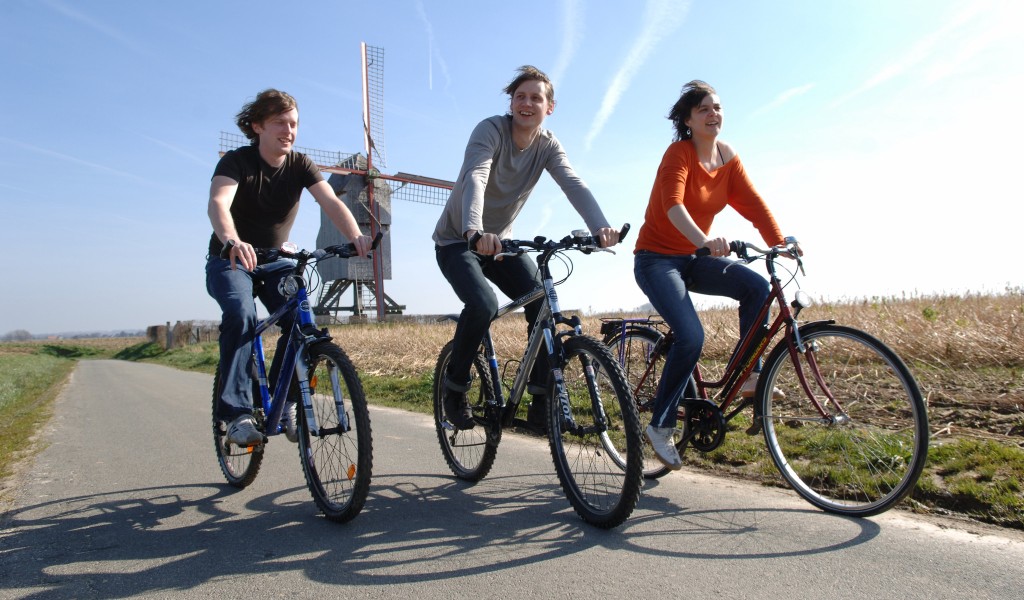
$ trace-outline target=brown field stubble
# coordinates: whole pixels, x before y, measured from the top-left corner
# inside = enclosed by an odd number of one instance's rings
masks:
[[[1004,294],[871,299],[856,302],[824,303],[803,311],[801,321],[832,319],[839,324],[861,329],[889,344],[909,365],[927,402],[933,436],[981,437],[1024,446],[1024,291],[1011,290]],[[405,323],[334,326],[332,330],[362,373],[417,378],[433,371],[438,352],[454,333],[453,322]],[[702,365],[724,364],[738,337],[736,308],[720,308],[701,311],[706,337]],[[526,323],[519,314],[506,316],[491,327],[497,352],[502,361],[520,358],[526,338]],[[599,338],[600,316],[583,317],[583,331]]]

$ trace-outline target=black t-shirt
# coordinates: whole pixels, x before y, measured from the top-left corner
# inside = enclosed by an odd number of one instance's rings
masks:
[[[308,156],[294,151],[288,154],[282,166],[275,169],[263,160],[256,146],[247,146],[225,153],[217,165],[213,176],[225,176],[239,183],[229,211],[240,239],[258,248],[277,248],[286,241],[298,211],[298,204],[302,191],[323,180],[318,168]],[[214,232],[208,248],[211,256],[219,255],[223,245]]]

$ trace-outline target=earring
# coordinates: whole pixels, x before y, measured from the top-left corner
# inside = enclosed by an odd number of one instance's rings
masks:
[[[692,132],[690,128],[688,127],[686,130],[686,136],[689,137],[687,138],[692,137]]]

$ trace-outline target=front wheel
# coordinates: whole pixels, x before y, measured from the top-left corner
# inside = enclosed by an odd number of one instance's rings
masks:
[[[223,384],[219,366],[214,377],[212,415],[213,436],[219,465],[225,478],[230,485],[239,488],[245,488],[254,481],[259,471],[264,453],[264,444],[245,447],[229,443],[227,437],[227,429],[228,423],[220,418],[219,413],[220,398]],[[252,382],[254,401],[261,396],[257,378],[251,378]]]
[[[494,411],[487,411],[488,402],[493,399],[493,386],[487,365],[480,354],[475,355],[470,374],[470,385],[466,395],[477,423],[473,429],[460,430],[450,424],[444,411],[443,400],[446,392],[444,382],[454,343],[450,341],[441,351],[435,367],[433,390],[435,427],[442,453],[453,474],[459,479],[475,482],[485,477],[492,467],[496,458],[497,448],[501,435],[501,425],[495,420],[488,418]]]
[[[927,454],[929,432],[925,405],[915,380],[899,357],[886,345],[862,331],[834,325],[820,325],[800,331],[807,352],[792,359],[785,339],[770,353],[758,383],[764,436],[773,461],[789,485],[810,503],[826,511],[860,517],[879,514],[897,503],[912,490],[923,468]],[[786,396],[768,393],[776,388]]]
[[[340,522],[350,521],[361,511],[368,494],[372,471],[372,435],[366,399],[355,369],[347,355],[333,343],[321,342],[309,348],[309,372],[310,406],[299,406],[299,452],[307,484],[316,504],[329,520]]]
[[[611,528],[619,525],[630,515],[639,498],[643,479],[643,447],[636,407],[623,371],[606,346],[597,340],[586,336],[572,336],[563,342],[564,359],[561,370],[552,372],[549,388],[548,428],[554,465],[565,494],[579,516],[589,523],[602,528]]]

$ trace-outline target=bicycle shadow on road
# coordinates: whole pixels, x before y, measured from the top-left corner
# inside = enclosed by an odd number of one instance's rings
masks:
[[[303,486],[245,498],[251,492],[216,484],[151,487],[59,499],[16,509],[4,516],[5,529],[0,534],[0,577],[6,589],[27,598],[81,596],[83,589],[100,598],[192,589],[242,576],[273,577],[292,572],[326,585],[377,586],[437,581],[508,570],[567,557],[596,548],[639,553],[667,553],[663,536],[678,535],[684,526],[693,529],[714,521],[718,541],[750,535],[749,520],[736,518],[742,511],[647,514],[609,532],[589,526],[575,515],[551,474],[494,477],[473,485],[447,477],[417,473],[376,476],[363,512],[347,524],[334,524],[320,516]],[[873,538],[878,528],[869,521],[856,521],[861,527],[857,535],[837,534],[844,539],[795,550],[748,555],[752,558],[826,552]],[[714,558],[711,552],[698,552],[692,547],[680,556]]]

